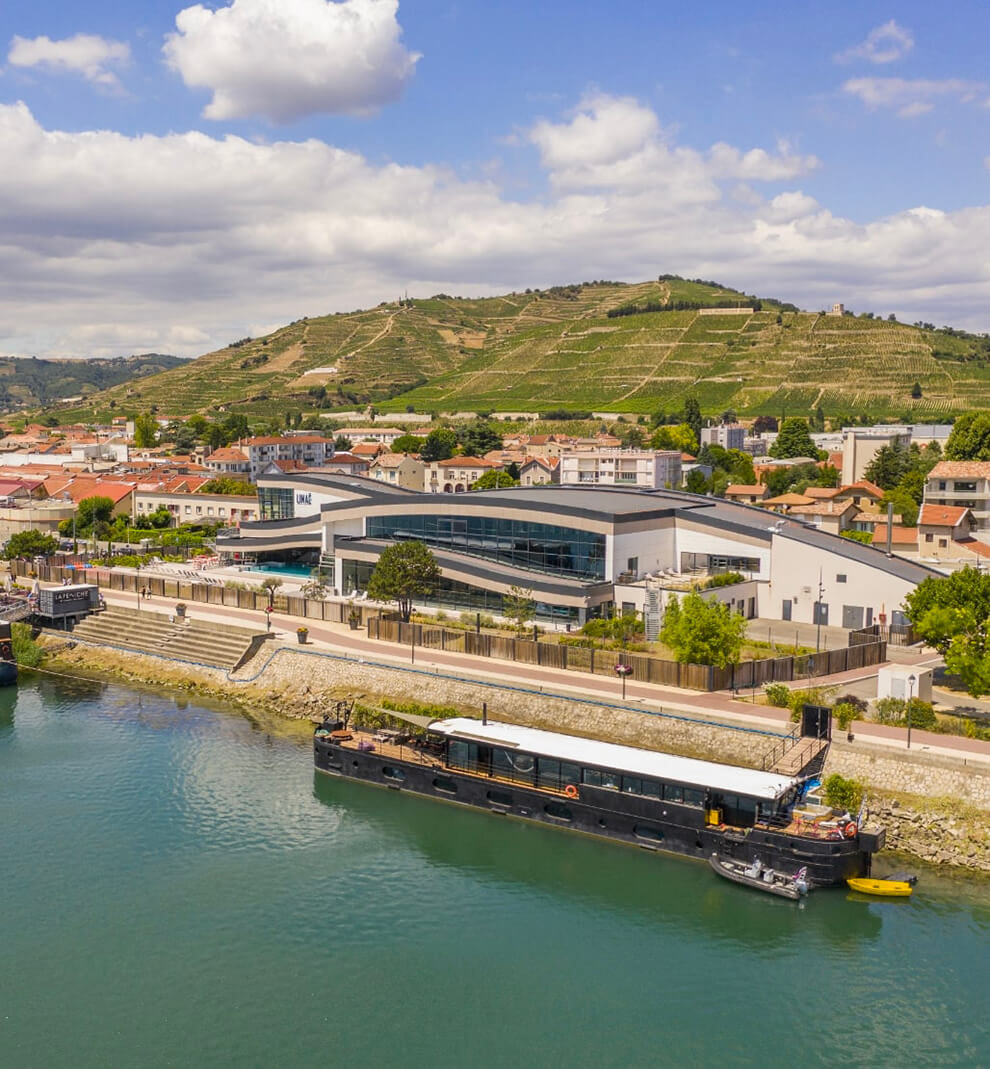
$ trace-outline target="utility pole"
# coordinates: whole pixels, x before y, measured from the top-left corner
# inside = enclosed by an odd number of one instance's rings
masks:
[[[821,628],[822,608],[823,586],[822,569],[820,568],[818,591],[818,600],[816,604],[816,617],[817,621],[816,640],[816,653],[820,652],[821,644]]]

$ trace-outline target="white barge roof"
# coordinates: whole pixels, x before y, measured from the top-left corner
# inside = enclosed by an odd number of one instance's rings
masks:
[[[526,752],[592,767],[599,767],[656,779],[767,800],[776,800],[800,781],[781,774],[710,762],[622,745],[587,739],[531,728],[490,721],[485,724],[470,717],[434,721],[429,727],[430,731],[474,741],[517,748]]]

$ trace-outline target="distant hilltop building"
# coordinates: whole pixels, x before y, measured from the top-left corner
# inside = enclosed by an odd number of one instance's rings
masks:
[[[837,302],[832,304],[831,310],[826,314],[833,316],[842,317],[845,313],[844,303]]]

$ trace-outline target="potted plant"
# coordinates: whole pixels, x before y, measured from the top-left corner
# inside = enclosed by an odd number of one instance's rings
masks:
[[[350,630],[356,630],[360,627],[361,621],[361,614],[357,607],[352,605],[348,615],[348,622]]]
[[[852,742],[854,738],[854,734],[852,730],[852,724],[855,720],[859,712],[855,705],[849,702],[842,701],[835,704],[833,708],[833,715],[835,716],[839,730],[847,732],[847,741]]]
[[[301,626],[296,629],[297,637],[299,644],[307,644],[309,630],[306,626]]]
[[[180,618],[184,618],[186,614],[186,604],[182,602],[178,602],[175,606],[175,612],[176,616]]]

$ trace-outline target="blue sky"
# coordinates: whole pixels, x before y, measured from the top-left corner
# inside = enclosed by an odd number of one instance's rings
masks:
[[[815,309],[837,299],[856,309],[990,330],[990,79],[985,55],[990,9],[984,4],[758,3],[750,13],[736,4],[433,2],[382,0],[238,0],[201,6],[156,2],[70,4],[8,0],[0,10],[0,122],[8,156],[0,173],[0,353],[104,356],[151,349],[193,355],[298,317],[374,304],[398,294],[487,293],[601,277],[636,281],[669,271],[715,279]]]

